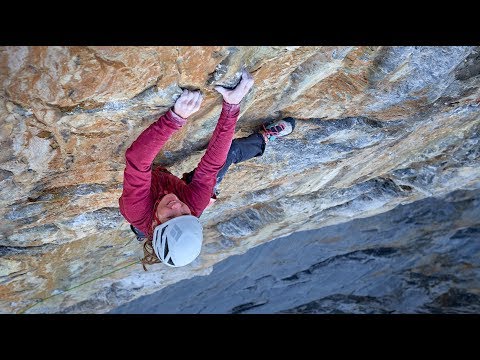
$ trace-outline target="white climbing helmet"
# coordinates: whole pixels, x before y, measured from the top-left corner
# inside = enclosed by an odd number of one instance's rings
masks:
[[[153,248],[158,258],[167,266],[176,267],[184,266],[190,263],[196,259],[200,253],[203,240],[202,225],[197,217],[190,215],[182,215],[172,219],[155,227],[153,235]]]

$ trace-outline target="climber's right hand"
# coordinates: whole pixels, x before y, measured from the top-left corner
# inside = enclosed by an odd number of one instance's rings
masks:
[[[175,103],[173,109],[174,113],[185,119],[186,119],[194,113],[199,110],[200,107],[203,100],[203,96],[199,90],[195,91],[191,91],[184,89],[182,93]]]

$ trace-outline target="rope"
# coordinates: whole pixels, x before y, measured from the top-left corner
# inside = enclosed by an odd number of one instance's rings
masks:
[[[64,294],[67,292],[94,281],[105,277],[113,273],[118,271],[136,264],[138,264],[138,261],[131,263],[114,270],[102,275],[70,288],[57,294],[55,294],[40,300],[33,304],[28,306],[18,312],[21,314],[39,304],[45,301],[58,295]]]

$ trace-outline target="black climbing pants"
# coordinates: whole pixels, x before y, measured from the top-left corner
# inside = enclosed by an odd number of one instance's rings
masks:
[[[256,157],[263,155],[266,143],[263,137],[260,133],[253,133],[247,137],[234,139],[228,153],[225,164],[219,172],[217,176],[216,184],[215,188],[217,188],[219,184],[223,179],[230,166],[250,159]],[[195,169],[188,173],[184,174],[183,178],[188,184],[193,177]]]

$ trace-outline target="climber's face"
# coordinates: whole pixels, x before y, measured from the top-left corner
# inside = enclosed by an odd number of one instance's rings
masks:
[[[152,229],[158,225],[176,217],[183,215],[191,215],[191,211],[187,205],[178,199],[177,195],[170,193],[164,196],[160,201],[158,201],[157,205],[154,209],[155,213],[154,219],[152,225]]]

